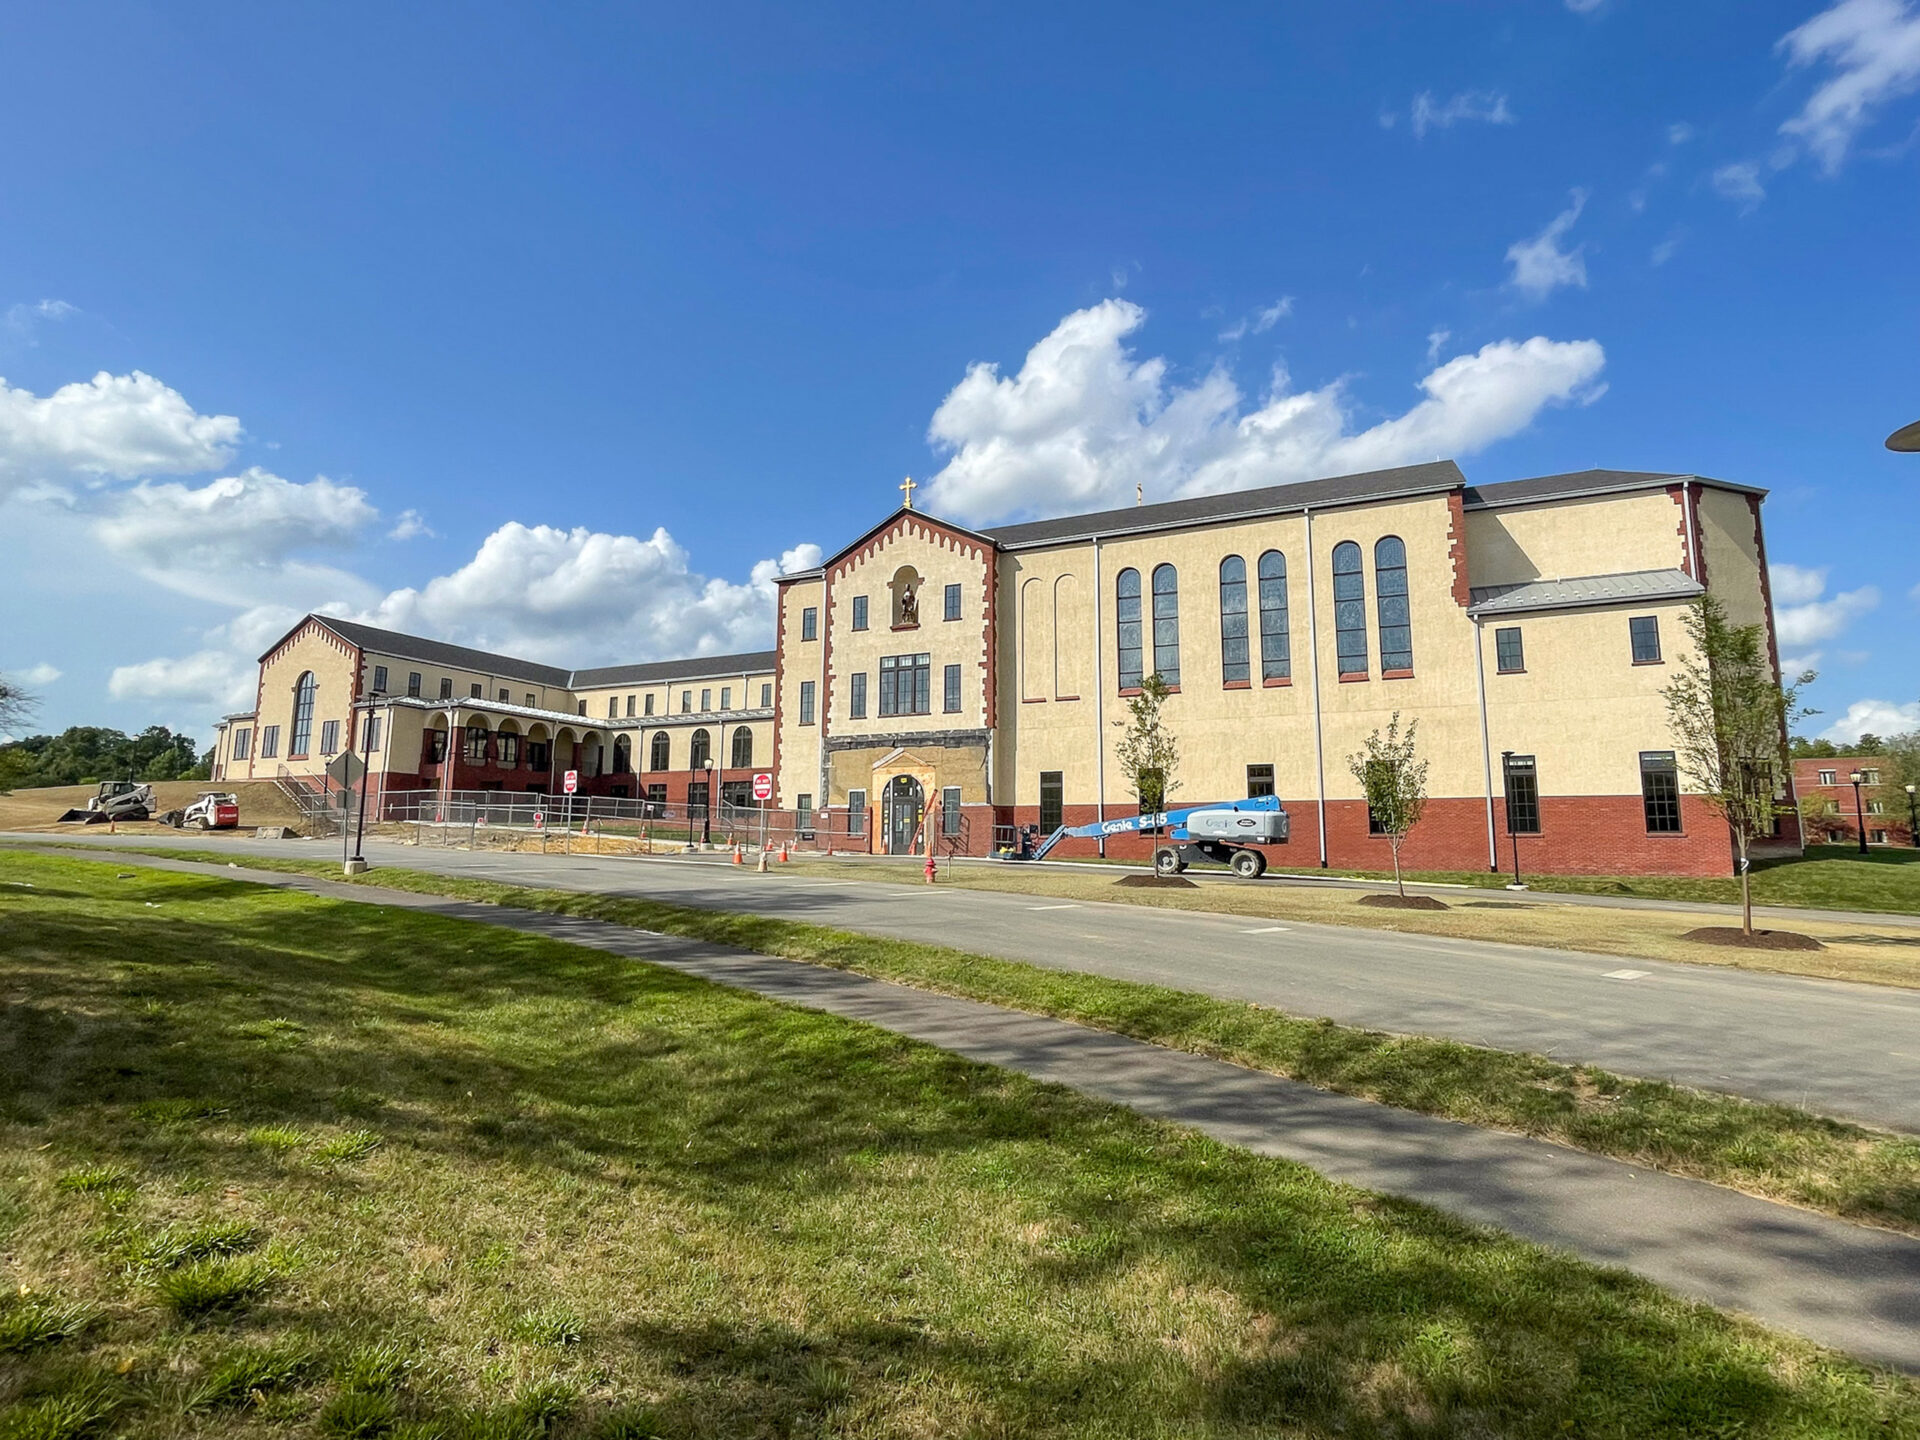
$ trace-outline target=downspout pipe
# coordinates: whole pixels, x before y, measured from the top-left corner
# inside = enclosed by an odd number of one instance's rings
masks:
[[[1104,686],[1103,581],[1101,537],[1095,535],[1093,545],[1093,646],[1095,662],[1094,691],[1096,786],[1096,820],[1104,823],[1105,757],[1104,734]],[[1102,834],[1098,840],[1098,852],[1103,859],[1107,853],[1107,838]]]
[[[1313,685],[1313,706],[1318,818],[1319,862],[1321,869],[1328,869],[1328,855],[1326,817],[1326,793],[1319,651],[1319,635],[1317,620],[1316,571],[1311,508],[1304,509],[1307,557],[1310,657]]]
[[[1484,670],[1483,623],[1479,617],[1473,617],[1479,712],[1483,752],[1487,839],[1489,847],[1489,873],[1499,873],[1499,867],[1493,796],[1487,693]]]

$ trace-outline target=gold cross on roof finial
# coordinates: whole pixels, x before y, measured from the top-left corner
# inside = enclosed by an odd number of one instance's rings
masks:
[[[916,488],[916,483],[910,476],[905,478],[899,488],[904,492],[904,508],[909,510],[913,509],[912,491]]]

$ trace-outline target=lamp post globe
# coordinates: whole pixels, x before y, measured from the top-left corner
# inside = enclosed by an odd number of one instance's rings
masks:
[[[1910,844],[1916,848],[1920,848],[1920,803],[1916,799],[1916,792],[1920,791],[1920,787],[1913,783],[1907,783],[1904,788],[1909,802],[1910,828]]]

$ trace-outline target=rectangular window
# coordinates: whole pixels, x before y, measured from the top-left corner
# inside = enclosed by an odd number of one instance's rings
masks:
[[[464,730],[463,747],[463,760],[470,765],[480,765],[486,763],[488,748],[488,732],[484,727],[474,726]]]
[[[1657,617],[1653,616],[1630,617],[1630,630],[1632,659],[1635,664],[1660,663],[1662,657],[1659,636]]]
[[[551,747],[550,742],[530,740],[527,744],[527,762],[530,768],[536,770],[549,770],[551,765]]]
[[[732,709],[731,700],[731,687],[721,687],[720,710],[725,711]]]
[[[1869,843],[1876,845],[1885,845],[1887,841],[1887,831],[1878,829],[1869,831]]]
[[[1518,627],[1497,628],[1495,634],[1496,644],[1497,672],[1504,674],[1523,672],[1525,668],[1522,630]]]
[[[692,707],[692,690],[683,690],[681,698],[681,713],[691,713]]]
[[[608,700],[608,718],[618,718],[619,714],[619,705],[618,698],[610,696]]]
[[[497,698],[498,702],[504,704],[510,702],[510,693],[508,687],[500,687],[497,692]]]
[[[1881,782],[1881,774],[1877,768],[1867,768],[1862,770],[1862,783],[1871,786],[1878,786]]]
[[[386,666],[374,666],[372,689],[376,694],[384,694],[388,684],[388,671]]]
[[[1885,813],[1884,803],[1879,800],[1867,800],[1865,804],[1865,812],[1870,815],[1880,815]]]
[[[801,640],[806,641],[813,641],[817,639],[818,623],[818,612],[817,607],[805,607],[802,612],[802,629]]]
[[[853,597],[852,604],[852,619],[851,628],[856,631],[863,631],[868,629],[869,616],[869,606],[868,597],[863,595]]]
[[[235,731],[233,740],[232,757],[236,761],[249,759],[251,751],[252,730],[248,728],[240,728]]]
[[[762,684],[760,695],[760,709],[771,709],[773,705],[772,693],[773,689],[771,682]]]
[[[443,729],[427,731],[425,759],[427,763],[438,764],[446,760],[448,739],[448,732]]]
[[[504,732],[498,735],[496,742],[499,763],[503,766],[514,767],[520,763],[520,736],[514,733]]]
[[[483,685],[477,681],[470,684],[470,698],[477,699],[482,698],[483,694]]]
[[[801,681],[799,696],[799,723],[803,725],[815,724],[815,681]]]
[[[1270,764],[1249,764],[1246,769],[1246,793],[1249,798],[1275,795],[1274,765]]]
[[[422,693],[422,676],[420,672],[410,672],[408,681],[407,696],[414,698],[420,697]]]
[[[365,749],[368,753],[377,752],[381,746],[381,717],[370,715],[366,719],[365,740]]]
[[[584,717],[587,713],[588,702],[584,700],[577,701],[577,714]]]
[[[1541,833],[1541,825],[1535,756],[1508,755],[1504,759],[1507,828],[1509,833],[1515,835],[1532,835]]]
[[[443,700],[452,698],[453,692],[453,680],[449,677],[442,677],[439,686],[439,698]]]
[[[645,788],[646,798],[650,806],[657,806],[664,807],[667,797],[667,786],[663,783],[650,783]]]
[[[1064,771],[1042,771],[1039,777],[1039,827],[1043,836],[1050,835],[1063,824]]]
[[[867,700],[868,674],[864,671],[853,674],[850,678],[849,693],[849,719],[865,719],[867,714]]]
[[[944,607],[943,618],[947,621],[956,621],[961,619],[961,585],[956,583],[945,585],[944,592]]]
[[[644,715],[651,716],[655,713],[654,708],[654,703],[655,697],[651,692],[644,696],[643,711]]]
[[[1837,772],[1833,770],[1819,770],[1818,775],[1818,784],[1825,786],[1830,786],[1837,783]]]
[[[327,756],[336,755],[339,750],[339,738],[340,722],[336,720],[327,720],[322,722],[321,731],[320,753]]]
[[[880,664],[880,686],[879,715],[884,716],[930,714],[930,654],[922,654],[882,657]]]
[[[961,791],[959,787],[943,787],[941,794],[941,833],[946,836],[958,836],[961,828]]]
[[[957,664],[950,664],[944,667],[943,685],[944,693],[943,697],[944,711],[948,713],[958,713],[961,708],[961,666]]]
[[[809,793],[801,793],[796,796],[795,814],[795,824],[798,837],[804,839],[812,839],[814,834],[813,813],[813,796]]]
[[[538,702],[535,694],[530,692],[525,694],[524,699],[524,703],[527,708],[538,708]]]
[[[1682,828],[1676,758],[1675,752],[1642,752],[1639,756],[1646,827],[1648,833],[1680,833]]]
[[[700,694],[700,712],[704,714],[712,712],[711,700],[712,692],[711,688],[702,688]]]
[[[629,694],[625,699],[624,712],[626,718],[633,718],[636,713],[636,695]]]
[[[278,752],[279,726],[275,725],[264,726],[261,732],[260,755],[262,759],[276,759]]]
[[[851,836],[864,836],[866,832],[866,791],[862,789],[848,791],[847,808],[847,833]]]
[[[687,794],[687,806],[690,817],[702,817],[708,806],[710,790],[709,783],[705,781],[698,781],[689,783]]]

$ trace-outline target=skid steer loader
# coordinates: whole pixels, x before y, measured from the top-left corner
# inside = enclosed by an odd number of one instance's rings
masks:
[[[93,824],[122,820],[147,820],[151,813],[154,800],[152,787],[139,781],[102,781],[95,796],[90,798],[85,808],[70,809],[59,817],[59,821]]]

